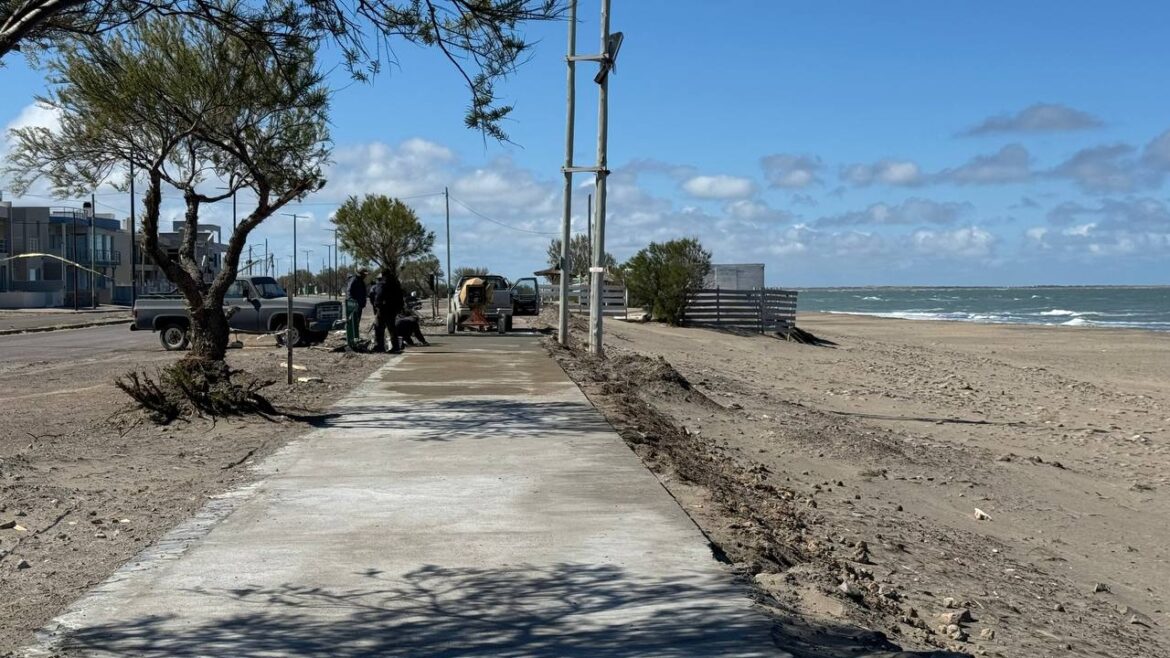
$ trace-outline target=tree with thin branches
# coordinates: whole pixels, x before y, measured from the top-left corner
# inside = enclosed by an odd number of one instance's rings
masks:
[[[161,16],[179,16],[198,22],[244,44],[247,54],[260,63],[289,56],[295,63],[297,50],[306,39],[331,41],[340,50],[346,70],[357,80],[368,81],[388,63],[395,64],[394,45],[403,42],[434,49],[453,64],[469,89],[470,99],[465,118],[467,126],[498,140],[508,139],[501,125],[513,107],[498,100],[494,85],[527,59],[530,46],[519,31],[524,24],[558,19],[563,11],[562,0],[329,0],[262,0],[256,3],[239,0],[0,0],[0,65],[14,52],[23,52],[34,60],[77,41],[104,34],[114,34],[137,22]]]
[[[46,179],[58,195],[75,197],[106,182],[124,189],[129,184],[128,165],[133,165],[146,179],[142,236],[143,250],[183,295],[191,318],[192,350],[182,363],[201,370],[223,367],[229,335],[223,299],[237,272],[241,252],[254,229],[285,206],[320,188],[330,149],[327,123],[328,95],[314,61],[315,42],[308,38],[278,58],[258,59],[239,39],[229,38],[211,24],[179,17],[157,17],[137,21],[125,31],[81,39],[61,48],[49,65],[54,87],[38,101],[60,113],[60,128],[28,127],[12,131],[15,144],[6,169],[20,194],[38,179]],[[256,209],[240,221],[227,243],[222,270],[208,280],[195,256],[200,209],[246,189],[256,195]],[[185,210],[181,243],[175,258],[159,242],[159,225],[164,189],[182,196]],[[226,180],[227,190],[215,189]]]

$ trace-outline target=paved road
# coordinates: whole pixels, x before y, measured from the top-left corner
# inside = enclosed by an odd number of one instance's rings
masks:
[[[56,362],[77,359],[90,359],[101,356],[132,352],[162,351],[157,335],[152,332],[130,332],[128,323],[124,324],[48,332],[0,336],[0,367],[35,362]]]
[[[756,610],[746,591],[717,560],[692,522],[533,338],[518,336],[443,336],[433,349],[415,350],[393,360],[340,404],[337,417],[263,463],[260,482],[217,500],[69,609],[30,655],[171,657],[180,656],[413,656],[785,656],[773,643],[771,621]]]

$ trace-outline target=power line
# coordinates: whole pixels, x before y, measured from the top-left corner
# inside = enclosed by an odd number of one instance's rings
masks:
[[[538,235],[556,235],[557,233],[553,232],[532,230],[514,226],[487,216],[472,208],[462,201],[454,197],[449,197],[454,201],[468,211],[477,216],[485,220],[498,225],[515,231]]]

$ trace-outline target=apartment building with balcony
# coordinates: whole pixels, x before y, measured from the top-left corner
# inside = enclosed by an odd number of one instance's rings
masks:
[[[63,306],[105,304],[129,299],[130,274],[129,259],[131,237],[126,226],[112,215],[99,213],[91,217],[82,208],[13,206],[10,202],[0,202],[0,308],[29,308]],[[74,267],[71,262],[82,266]]]

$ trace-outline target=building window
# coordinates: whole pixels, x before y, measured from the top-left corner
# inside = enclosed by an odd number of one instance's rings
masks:
[[[40,251],[40,244],[38,236],[29,236],[28,238],[27,251],[36,253]]]

